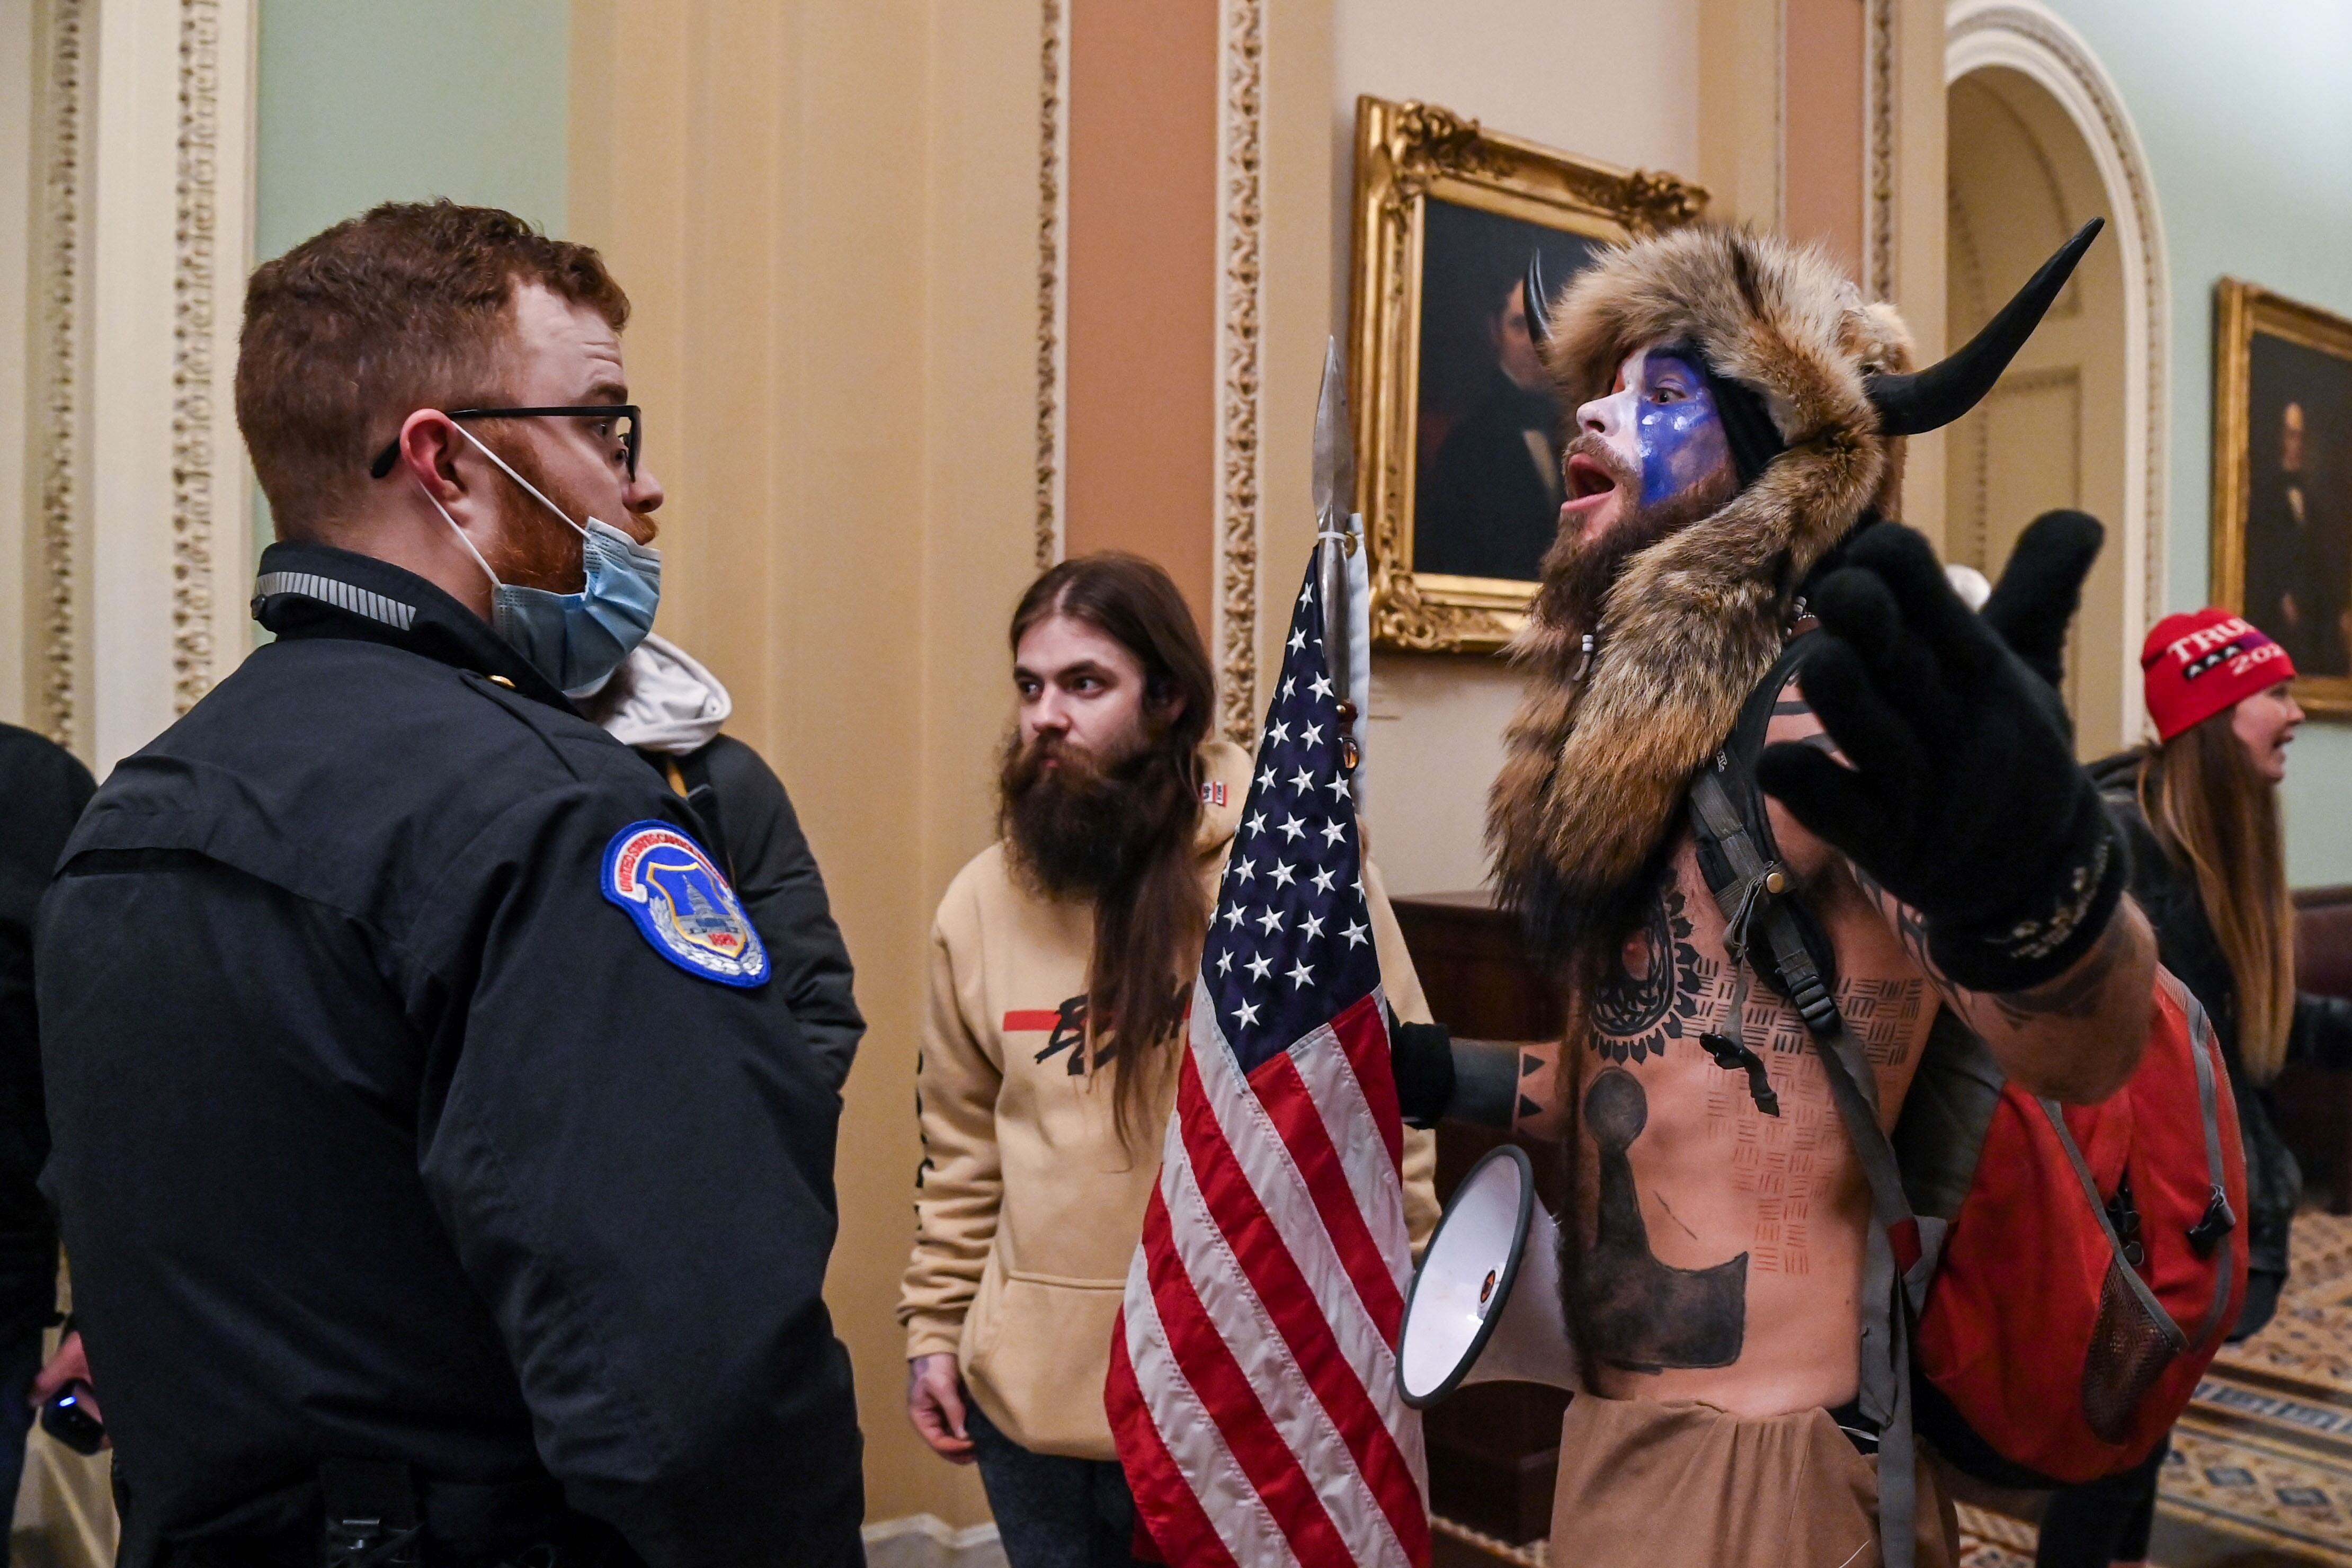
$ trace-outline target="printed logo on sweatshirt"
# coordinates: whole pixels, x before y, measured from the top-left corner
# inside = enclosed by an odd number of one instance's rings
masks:
[[[1048,1037],[1045,1046],[1035,1053],[1034,1060],[1041,1064],[1066,1051],[1068,1076],[1085,1076],[1087,1052],[1083,1048],[1086,1037],[1087,996],[1083,994],[1064,1000],[1055,1009],[1010,1009],[1003,1015],[1003,1028],[1006,1034],[1045,1032]],[[1116,1047],[1106,1043],[1094,1054],[1097,1066],[1114,1058]]]

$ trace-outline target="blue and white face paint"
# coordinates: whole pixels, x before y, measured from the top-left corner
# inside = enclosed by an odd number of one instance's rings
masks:
[[[1728,441],[1702,369],[1683,353],[1643,349],[1626,359],[1612,394],[1583,405],[1576,417],[1580,430],[1598,436],[1640,480],[1639,503],[1645,508],[1657,506],[1709,479],[1730,463]]]

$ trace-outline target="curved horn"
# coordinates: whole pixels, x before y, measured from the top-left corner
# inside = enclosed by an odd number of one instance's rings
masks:
[[[1892,437],[1923,434],[1947,426],[1969,412],[1990,389],[2033,331],[2105,223],[2095,216],[2063,245],[1969,343],[1933,366],[1910,374],[1883,374],[1866,377],[1865,393],[1879,414],[1882,433]]]
[[[1550,327],[1548,317],[1549,301],[1545,289],[1539,250],[1531,250],[1525,277],[1525,314],[1530,339],[1539,348],[1550,338]]]

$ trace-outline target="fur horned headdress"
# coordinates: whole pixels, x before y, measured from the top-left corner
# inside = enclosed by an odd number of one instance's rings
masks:
[[[1984,395],[2047,309],[2098,228],[2095,221],[2065,246],[1970,344],[1927,371],[1912,374],[1909,335],[1891,306],[1868,302],[1822,251],[1747,230],[1700,225],[1607,252],[1553,300],[1530,267],[1528,310],[1564,411],[1607,393],[1623,359],[1644,346],[1685,341],[1702,356],[1739,468],[1740,489],[1714,512],[1633,554],[1608,595],[1598,628],[1562,626],[1542,598],[1511,651],[1531,679],[1507,736],[1507,759],[1491,794],[1487,838],[1503,897],[1556,951],[1572,941],[1592,911],[1624,890],[1675,825],[1690,777],[1727,736],[1746,699],[1780,653],[1797,586],[1868,512],[1898,510],[1903,437],[1948,425]],[[1596,653],[1587,667],[1580,633],[1595,632]]]

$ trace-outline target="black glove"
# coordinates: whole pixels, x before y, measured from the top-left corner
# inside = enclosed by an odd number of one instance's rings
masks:
[[[1388,1012],[1391,1068],[1400,1104],[1401,1118],[1408,1126],[1432,1128],[1447,1111],[1456,1094],[1456,1079],[1448,1029],[1440,1024],[1403,1024],[1391,1007]]]
[[[2071,623],[2079,607],[2083,584],[2103,544],[2104,528],[2095,518],[2076,510],[2053,510],[2041,515],[2021,534],[2000,579],[1979,613],[2014,654],[2056,694],[2063,685],[2064,644]],[[2060,700],[2046,705],[2063,730],[2072,736],[2072,721]]]
[[[1810,602],[1822,625],[1801,671],[1803,694],[1852,768],[1801,742],[1769,745],[1758,761],[1759,781],[1808,828],[1845,853],[1863,872],[1926,920],[1929,959],[1956,985],[1980,992],[2014,992],[2043,983],[2066,971],[2104,931],[2127,880],[2127,859],[2092,784],[2048,713],[2048,688],[1953,591],[1927,541],[1909,528],[1882,523],[1854,542],[1845,565],[1824,579]]]

